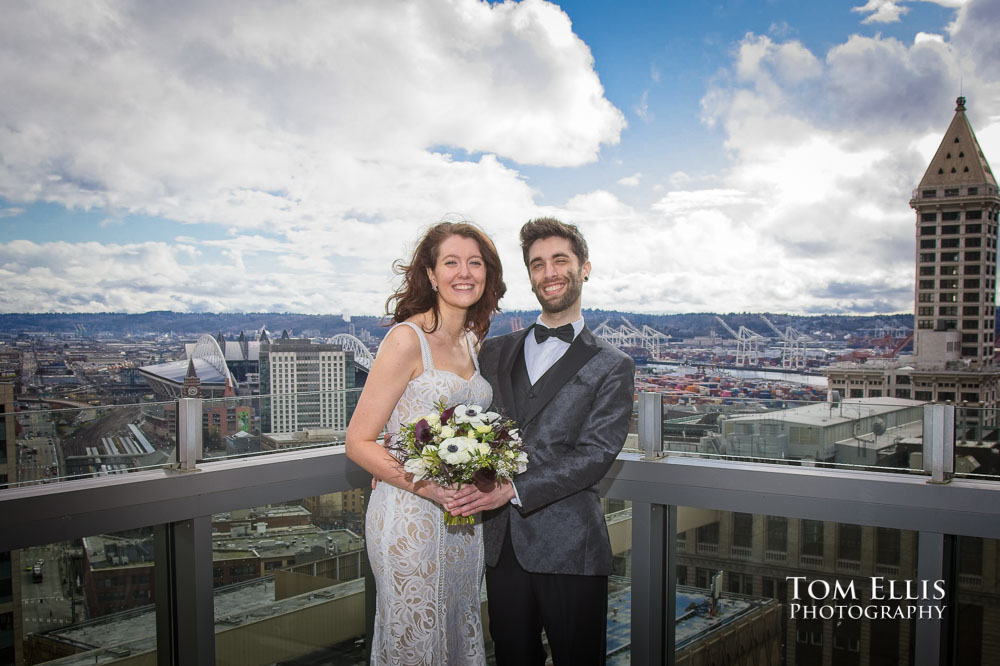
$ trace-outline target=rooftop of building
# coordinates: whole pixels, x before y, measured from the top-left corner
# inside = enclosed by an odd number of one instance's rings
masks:
[[[888,397],[869,397],[871,398],[845,399],[837,403],[831,402],[815,402],[796,407],[770,412],[731,416],[727,421],[779,421],[809,426],[826,427],[855,421],[861,418],[876,416],[923,405],[927,401],[922,401]]]

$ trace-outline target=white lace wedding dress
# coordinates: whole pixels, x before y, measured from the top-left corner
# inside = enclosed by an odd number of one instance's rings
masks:
[[[477,665],[485,663],[480,611],[480,588],[483,575],[482,526],[446,526],[440,505],[386,483],[378,483],[372,494],[366,517],[367,548],[377,587],[377,604],[370,664],[375,665]],[[435,402],[442,400],[449,406],[472,403],[488,407],[492,397],[491,387],[480,374],[471,336],[469,346],[476,370],[468,381],[451,372],[435,369],[429,345],[419,326],[404,322],[415,330],[420,340],[424,372],[409,382],[391,415],[387,428],[389,433],[398,433],[400,424],[432,412]]]

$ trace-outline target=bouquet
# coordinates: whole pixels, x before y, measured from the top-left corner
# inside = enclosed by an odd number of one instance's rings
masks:
[[[401,426],[399,434],[392,448],[403,464],[404,470],[412,475],[415,482],[425,479],[439,483],[443,486],[473,483],[480,487],[490,486],[500,479],[508,479],[526,469],[527,455],[523,452],[521,439],[513,421],[504,419],[496,412],[485,411],[481,406],[472,404],[447,407],[441,401],[435,404],[436,411]],[[451,525],[475,523],[472,516],[460,517],[454,516],[445,511],[445,523]]]

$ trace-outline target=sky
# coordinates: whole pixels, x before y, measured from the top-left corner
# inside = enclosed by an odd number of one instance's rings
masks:
[[[1000,3],[996,0],[760,0],[710,2],[405,0],[150,2],[122,0],[6,1],[0,36],[0,312],[286,312],[379,316],[396,281],[392,262],[407,259],[421,233],[438,220],[472,220],[496,241],[508,288],[504,310],[535,309],[516,236],[527,219],[550,215],[578,225],[589,242],[593,270],[584,292],[584,307],[655,313],[713,312],[870,313],[913,312],[915,214],[907,204],[954,114],[956,96],[967,97],[967,113],[988,160],[1000,162]]]

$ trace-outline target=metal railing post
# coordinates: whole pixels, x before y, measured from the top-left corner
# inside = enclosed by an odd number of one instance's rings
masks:
[[[633,548],[632,553],[631,657],[632,663],[673,665],[675,648],[675,618],[676,580],[674,552],[676,547],[677,507],[634,501],[632,509]]]
[[[924,406],[923,421],[923,469],[931,474],[930,483],[948,483],[952,479],[954,472],[955,434],[955,405],[929,404]]]
[[[215,663],[215,636],[211,518],[206,516],[156,526],[154,534],[156,592],[157,662],[158,666],[201,666]]]
[[[644,458],[648,460],[663,457],[663,414],[662,395],[658,393],[645,391],[638,394],[638,439],[639,447],[644,453]]]
[[[178,400],[177,468],[183,471],[195,470],[197,466],[197,461],[201,459],[203,451],[202,432],[202,398],[182,398]]]

